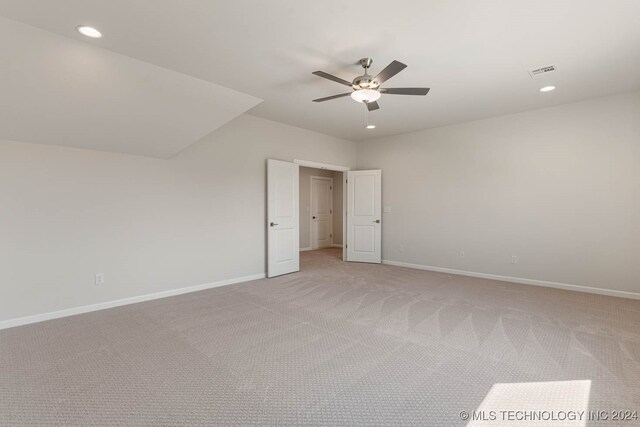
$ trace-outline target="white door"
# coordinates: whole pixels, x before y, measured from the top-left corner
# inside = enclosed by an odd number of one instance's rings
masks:
[[[381,170],[370,170],[366,171],[347,171],[347,261],[375,263],[381,263]]]
[[[267,223],[268,233],[267,276],[272,277],[293,272],[299,271],[299,166],[293,163],[268,159],[267,164]]]
[[[310,197],[311,201],[311,245],[312,249],[316,249],[328,247],[332,246],[333,220],[332,222],[333,188],[333,179],[326,177],[319,177],[311,176],[311,183]]]

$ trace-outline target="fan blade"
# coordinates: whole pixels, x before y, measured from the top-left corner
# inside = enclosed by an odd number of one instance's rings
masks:
[[[424,96],[429,92],[430,88],[389,88],[387,89],[380,89],[380,92],[386,94],[409,95],[420,95]]]
[[[375,100],[374,102],[370,102],[366,103],[366,104],[368,111],[372,111],[376,110],[380,108],[377,102]]]
[[[352,86],[352,83],[335,76],[329,74],[322,71],[316,71],[311,74],[313,74],[317,76],[325,78],[336,82],[347,86]]]
[[[351,92],[347,93],[345,93],[337,95],[329,96],[330,97],[321,98],[313,100],[313,102],[322,102],[334,99],[351,95]]]
[[[374,77],[373,81],[379,85],[383,83],[391,78],[408,66],[398,61],[394,60],[375,77]]]

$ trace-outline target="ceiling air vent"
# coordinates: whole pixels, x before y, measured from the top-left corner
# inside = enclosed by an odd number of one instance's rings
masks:
[[[548,73],[555,72],[557,68],[556,67],[555,65],[550,65],[548,66],[547,66],[536,69],[529,71],[531,78],[535,78]]]

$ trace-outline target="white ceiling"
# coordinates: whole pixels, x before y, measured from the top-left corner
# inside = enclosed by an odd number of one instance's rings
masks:
[[[640,2],[636,0],[537,0],[441,0],[359,1],[327,0],[319,1],[279,0],[265,1],[165,0],[0,0],[1,15],[264,99],[251,114],[353,140],[366,139],[576,101],[640,88]],[[378,71],[395,58],[409,67],[387,83],[386,87],[427,86],[433,90],[425,97],[383,95],[379,103],[382,108],[372,114],[378,128],[372,131],[364,130],[364,107],[347,97],[321,104],[311,103],[312,99],[344,92],[344,86],[311,75],[312,71],[323,70],[349,80],[362,71],[355,63],[363,56],[374,57],[373,73]],[[93,25],[102,31],[105,37],[99,40],[84,39],[73,30],[79,24]],[[553,63],[560,69],[552,76],[533,81],[526,71]],[[549,82],[559,87],[556,91],[544,94],[537,90]]]
[[[257,104],[261,100],[224,87],[68,38],[0,17],[0,50],[3,60],[0,70],[0,139],[86,148],[168,158]]]

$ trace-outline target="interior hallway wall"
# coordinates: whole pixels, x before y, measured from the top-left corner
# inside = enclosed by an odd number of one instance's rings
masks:
[[[343,245],[344,240],[343,237],[343,223],[344,215],[343,208],[344,202],[343,198],[344,184],[345,173],[334,171],[334,182],[333,205],[334,209],[333,222],[333,233],[334,239],[333,241],[334,245]]]

